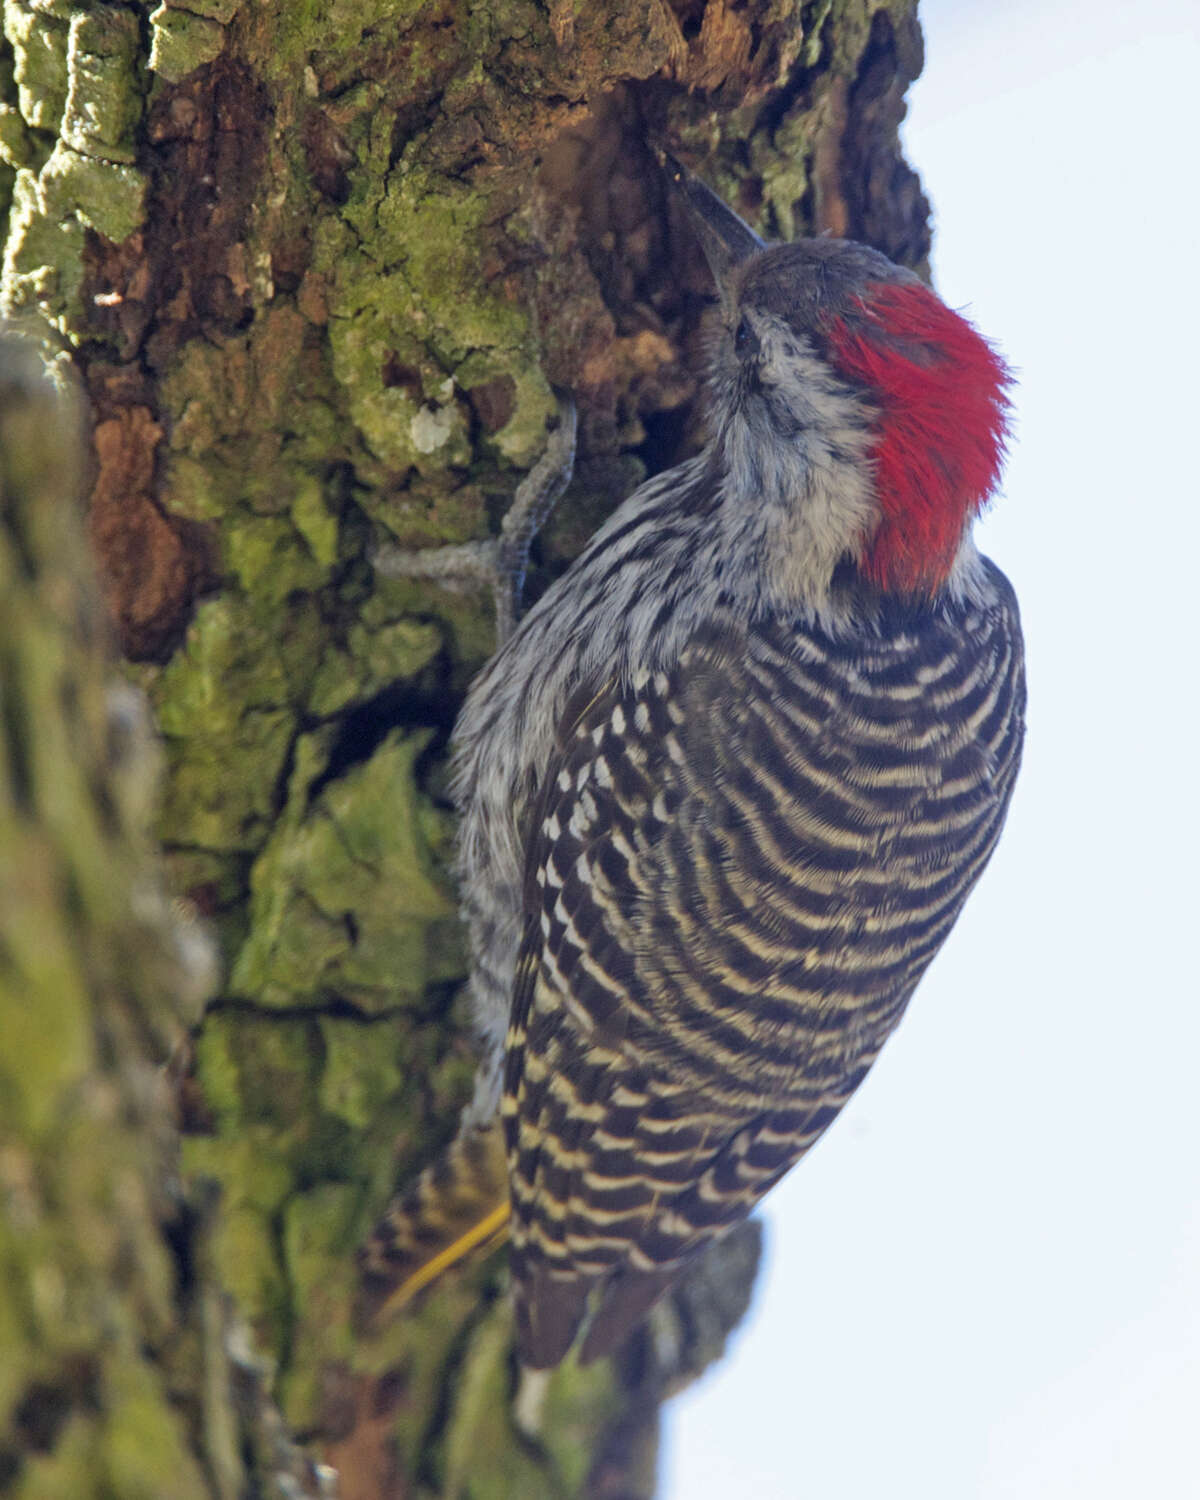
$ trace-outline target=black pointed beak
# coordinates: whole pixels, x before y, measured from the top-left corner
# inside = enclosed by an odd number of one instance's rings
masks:
[[[710,189],[669,154],[662,151],[660,158],[669,181],[682,198],[713,274],[723,307],[728,311],[731,307],[733,273],[738,265],[765,248],[765,242]]]

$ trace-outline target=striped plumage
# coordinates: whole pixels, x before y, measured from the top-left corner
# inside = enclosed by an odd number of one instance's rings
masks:
[[[534,1364],[553,1363],[574,1335],[590,1280],[622,1267],[609,1316],[596,1319],[584,1353],[602,1353],[627,1331],[626,1303],[638,1311],[716,1231],[737,1222],[828,1126],[870,1067],[996,843],[1019,760],[1022,682],[1015,604],[1006,583],[989,565],[982,597],[915,612],[863,607],[863,628],[833,639],[801,619],[766,618],[750,629],[718,618],[685,647],[672,671],[637,671],[628,684],[583,689],[567,710],[546,774],[524,901],[528,926],[517,966],[503,1105],[510,1150],[515,1278],[537,1289],[521,1300],[523,1340]]]
[[[650,482],[626,501],[475,681],[455,735],[464,905],[473,944],[472,990],[488,1052],[467,1131],[502,1115],[507,1145],[519,1354],[534,1368],[558,1362],[586,1319],[584,1357],[614,1349],[693,1257],[750,1209],[832,1122],[877,1056],[996,844],[1020,758],[1024,700],[1021,635],[1012,589],[972,544],[969,524],[996,478],[1003,435],[1006,371],[982,339],[909,274],[862,246],[819,240],[766,249],[718,201],[689,181],[723,302],[712,362],[711,442],[697,458]],[[410,1266],[378,1243],[374,1270]]]

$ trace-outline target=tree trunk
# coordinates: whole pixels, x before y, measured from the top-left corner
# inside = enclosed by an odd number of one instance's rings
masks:
[[[444,748],[463,690],[493,645],[490,597],[376,575],[371,551],[386,542],[415,547],[486,535],[543,444],[556,386],[574,394],[582,429],[575,483],[541,539],[532,589],[546,586],[635,482],[693,447],[706,269],[667,198],[650,145],[663,140],[770,237],[830,230],[924,267],[927,205],[897,146],[904,90],[921,66],[914,0],[551,0],[338,0],[312,7],[282,0],[190,0],[187,8],[6,0],[0,186],[11,198],[2,276],[6,310],[56,342],[87,393],[86,524],[76,504],[71,417],[13,352],[4,367],[0,641],[0,1496],[218,1497],[331,1492],[347,1500],[408,1496],[650,1496],[660,1401],[714,1358],[746,1305],[758,1250],[753,1227],[727,1239],[621,1360],[554,1375],[534,1442],[515,1428],[503,1254],[454,1274],[379,1337],[354,1334],[355,1250],[396,1184],[412,1176],[451,1134],[474,1069],[460,996],[466,961],[447,869],[453,827],[444,794]],[[85,524],[126,677],[149,697],[162,749],[117,681],[82,541]]]

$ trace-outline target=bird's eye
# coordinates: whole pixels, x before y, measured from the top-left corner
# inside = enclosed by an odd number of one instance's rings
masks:
[[[735,352],[739,357],[748,358],[758,353],[760,342],[747,317],[743,316],[736,330],[734,344]]]

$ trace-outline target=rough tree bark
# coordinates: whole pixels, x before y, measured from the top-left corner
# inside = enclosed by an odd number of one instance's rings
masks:
[[[572,490],[541,542],[535,588],[557,573],[636,480],[694,445],[698,323],[708,284],[698,253],[668,204],[647,142],[663,138],[770,236],[826,230],[863,239],[917,268],[927,256],[926,202],[898,150],[897,127],[921,55],[914,0],[336,0],[189,0],[185,6],[6,0],[0,91],[0,188],[11,201],[2,275],[6,312],[40,328],[77,369],[87,408],[86,525],[124,673],[151,701],[164,761],[153,848],[147,830],[155,752],[117,678],[81,538],[68,423],[16,354],[4,368],[0,600],[0,1496],[314,1495],[331,1482],[289,1445],[338,1470],[342,1500],[411,1496],[649,1496],[660,1400],[714,1357],[746,1304],[758,1249],[752,1228],[728,1240],[621,1361],[554,1377],[538,1443],[515,1432],[503,1254],[452,1277],[379,1339],[354,1336],[355,1247],[390,1193],[447,1139],[473,1072],[459,993],[465,965],[448,870],[443,748],[463,688],[491,648],[490,599],[376,576],[368,556],[385,539],[415,547],[485,535],[542,443],[556,385],[575,393],[582,451]],[[221,981],[213,990],[195,915],[217,936]],[[159,873],[187,906],[166,905]]]

